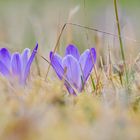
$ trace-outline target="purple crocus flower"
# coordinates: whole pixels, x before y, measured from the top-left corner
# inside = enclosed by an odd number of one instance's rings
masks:
[[[78,92],[82,92],[82,91],[91,72],[93,68],[96,61],[96,53],[95,48],[88,49],[80,55],[79,51],[78,50],[74,45],[71,44],[67,46],[64,58],[63,58],[57,54],[52,52],[50,52],[50,58],[51,64],[53,68],[61,81],[63,78],[65,82],[64,83],[66,87],[70,94],[76,95],[75,90],[75,88]]]
[[[0,51],[0,73],[5,76],[5,77],[9,79],[16,78],[21,84],[25,84],[30,71],[30,67],[34,59],[38,48],[38,44],[37,44],[30,55],[30,49],[29,48],[25,48],[22,53],[23,54],[21,54],[17,52],[16,52],[12,54],[9,52],[7,48],[1,48]],[[30,56],[29,58],[29,54]]]

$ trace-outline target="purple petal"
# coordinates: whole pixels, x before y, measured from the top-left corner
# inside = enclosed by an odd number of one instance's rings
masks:
[[[66,49],[65,56],[68,55],[73,55],[71,56],[75,57],[78,61],[80,57],[80,54],[77,48],[75,48],[77,47],[71,44],[69,45],[68,45]]]
[[[10,69],[11,55],[9,51],[5,48],[2,48],[0,51],[0,58],[1,62],[3,62],[8,69]]]
[[[89,76],[96,61],[96,52],[94,48],[89,49],[91,50],[86,50],[80,57],[79,62],[81,66],[82,70],[84,83],[85,83]]]
[[[16,54],[15,52],[12,56],[11,62],[12,72],[14,75],[19,77],[20,79],[21,77],[22,63],[20,54],[16,52]]]
[[[64,69],[65,67],[67,71],[66,72],[66,78],[68,82],[72,85],[79,91],[81,90],[82,83],[81,78],[81,74],[82,76],[80,66],[77,60],[77,58],[76,60],[73,56],[69,55],[66,55],[68,56],[65,56],[62,62],[62,65]]]
[[[2,61],[0,61],[0,71],[3,75],[7,77],[8,76],[10,75],[10,72],[6,66],[4,65]]]
[[[31,55],[26,65],[23,78],[23,82],[25,83],[30,71],[30,67],[34,59],[37,52],[38,46],[38,42],[33,50]]]
[[[55,55],[52,51],[50,54],[50,58],[53,59],[53,56],[55,56],[60,64],[61,66],[62,64],[62,57],[59,55],[55,53]]]
[[[30,52],[30,49],[29,48],[25,48],[22,53],[21,58],[22,56],[22,70],[24,71],[27,64]]]
[[[63,78],[64,73],[64,69],[62,67],[62,59],[59,55],[55,54],[52,53],[54,52],[50,52],[50,58],[51,64],[52,66],[59,78],[60,79],[62,80]]]

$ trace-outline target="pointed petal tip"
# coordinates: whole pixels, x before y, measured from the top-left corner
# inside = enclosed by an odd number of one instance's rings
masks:
[[[38,43],[36,43],[36,45],[34,49],[32,50],[36,53],[37,52],[39,44],[38,46]]]
[[[0,52],[2,55],[6,55],[7,57],[11,57],[11,55],[8,49],[6,48],[2,48],[1,47]]]
[[[10,68],[11,56],[11,55],[8,49],[6,48],[1,48],[0,51],[0,59],[5,65],[8,69]]]
[[[37,53],[38,48],[39,46],[37,42],[36,45],[33,49],[32,53]],[[27,48],[25,49],[29,49],[29,50],[31,49]]]
[[[0,49],[0,51],[8,51],[8,49],[3,47],[3,48]]]
[[[52,59],[53,53],[51,50],[50,55],[50,61]]]
[[[55,53],[51,51],[50,53],[50,57],[51,65],[59,78],[60,79],[62,79],[63,78],[64,70],[62,66],[62,58],[57,54],[53,54]]]
[[[29,58],[30,53],[30,49],[29,48],[25,48],[22,53],[21,55],[22,61],[22,70],[24,71],[25,68]]]
[[[70,44],[66,47],[65,56],[67,55],[71,55],[77,59],[78,61],[80,57],[80,54],[77,47],[75,45],[71,44]]]
[[[29,48],[25,48],[22,52],[23,53],[27,51],[27,52],[31,50]]]
[[[37,50],[39,45],[38,44],[37,42],[36,45],[35,49]]]
[[[71,43],[68,45],[67,45],[66,49],[69,48],[76,48],[77,49],[76,45],[75,45]]]
[[[29,74],[31,65],[34,59],[38,49],[38,42],[33,50],[31,55],[26,65],[24,72],[23,81],[26,82],[27,77]]]
[[[96,61],[96,49],[95,48],[91,48],[90,51],[92,54],[93,60],[94,58],[94,64]]]

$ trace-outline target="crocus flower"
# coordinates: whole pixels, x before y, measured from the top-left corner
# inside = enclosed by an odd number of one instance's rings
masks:
[[[22,53],[21,55],[19,52],[16,52],[12,54],[9,52],[7,48],[1,48],[0,51],[0,73],[10,80],[14,78],[16,78],[17,79],[19,83],[24,84],[26,83],[26,80],[28,76],[30,71],[30,67],[34,59],[38,48],[38,44],[37,44],[30,55],[30,49],[29,48],[25,48]],[[29,58],[29,54],[30,56]]]
[[[50,52],[50,58],[51,64],[56,73],[60,80],[64,80],[64,83],[67,89],[70,94],[76,95],[75,89],[80,93],[83,89],[90,74],[93,68],[96,61],[96,53],[95,48],[88,49],[84,51],[80,56],[80,54],[78,50],[75,45],[69,44],[71,45],[68,45],[65,52],[65,56],[63,58],[56,53]]]

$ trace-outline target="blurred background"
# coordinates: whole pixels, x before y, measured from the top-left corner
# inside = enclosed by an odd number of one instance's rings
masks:
[[[56,43],[62,27],[67,22],[74,23],[117,35],[117,31],[113,0],[0,0],[0,47],[8,47],[11,52],[20,51],[27,47],[33,49],[37,41],[39,44],[39,49],[38,51],[40,55],[36,55],[36,60],[34,65],[39,67],[32,68],[31,83],[25,88],[14,88],[6,81],[0,77],[0,126],[0,139],[3,140],[59,140],[86,140],[94,139],[99,140],[140,140],[139,132],[140,128],[140,80],[140,76],[136,76],[136,81],[132,80],[132,90],[134,94],[131,94],[131,100],[128,99],[127,90],[125,90],[120,81],[121,68],[115,76],[115,72],[107,77],[109,72],[106,69],[111,69],[107,63],[109,64],[109,54],[111,54],[111,60],[113,65],[119,63],[121,60],[119,41],[116,37],[101,33],[75,26],[67,26],[62,35],[59,44],[58,52],[62,55],[64,55],[65,47],[70,43],[74,43],[79,49],[81,53],[86,49],[95,46],[97,53],[97,71],[99,78],[96,86],[97,90],[97,93],[89,94],[80,94],[75,98],[65,95],[66,91],[63,87],[63,82],[58,81],[57,77],[51,69],[53,76],[48,76],[49,82],[44,81],[48,65],[40,56],[41,55],[49,60],[49,52],[54,49]],[[140,51],[140,0],[118,0],[118,6],[121,29],[126,58],[127,59],[126,63],[130,65],[133,69],[135,59]],[[99,69],[99,62],[102,59],[105,68],[105,72]],[[93,86],[87,88],[90,92]],[[140,57],[138,63],[138,69],[140,64]],[[38,70],[38,75],[37,77],[36,70]],[[90,80],[88,85],[90,85]]]
[[[7,47],[13,51],[17,50],[19,51],[26,47],[33,48],[38,41],[39,45],[39,50],[40,54],[48,58],[49,51],[53,49],[56,43],[59,34],[64,23],[69,22],[75,23],[95,28],[97,29],[115,34],[117,34],[117,30],[115,20],[115,16],[114,9],[113,0],[61,0],[23,0],[0,0],[0,47]],[[140,21],[139,16],[140,8],[139,10],[140,0],[118,0],[119,6],[119,14],[122,32],[124,39],[125,46],[129,45],[128,46],[130,51],[134,51],[133,55],[136,56],[139,50],[140,40]],[[118,39],[104,34],[88,30],[73,26],[67,26],[67,27],[62,36],[60,42],[59,52],[63,54],[64,53],[64,49],[68,43],[73,43],[77,45],[82,52],[86,48],[91,47],[95,45],[97,49],[101,52],[100,50],[105,51],[107,46],[113,47],[118,46]],[[117,55],[120,54],[115,54],[117,59]]]

